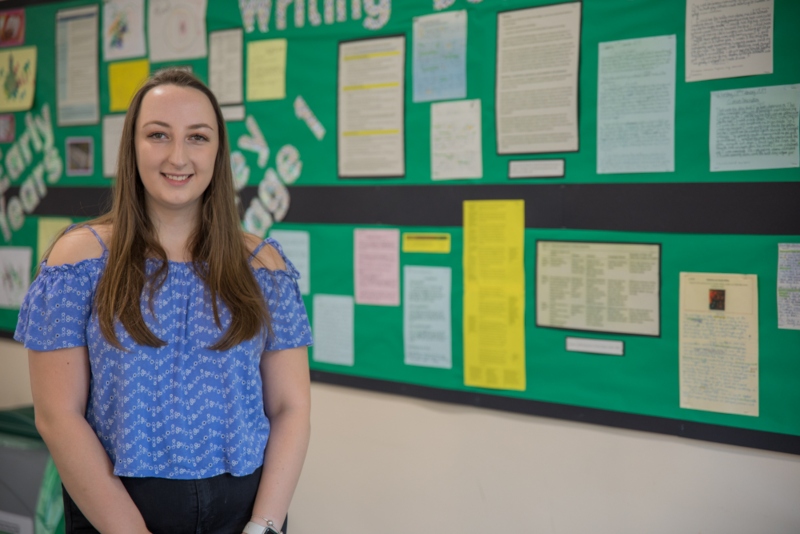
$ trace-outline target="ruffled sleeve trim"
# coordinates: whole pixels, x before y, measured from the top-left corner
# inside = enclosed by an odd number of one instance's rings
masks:
[[[286,269],[271,270],[263,267],[255,270],[256,279],[262,290],[271,318],[272,335],[268,337],[265,350],[270,351],[312,345],[311,330],[304,302],[297,281],[300,277],[300,273],[286,256],[279,243],[272,238],[268,238],[264,243],[273,246],[280,254],[286,265]]]
[[[277,274],[284,274],[296,280],[300,279],[301,277],[300,273],[294,265],[288,258],[279,243],[274,238],[270,237],[263,241],[261,245],[258,246],[254,252],[254,256],[265,245],[269,245],[275,248],[280,255],[286,266],[285,269],[278,269],[272,270],[265,267],[261,267],[253,268],[257,271],[265,271]]]
[[[42,262],[39,274],[31,285],[21,305],[14,339],[22,343],[28,349],[43,351],[86,345],[86,326],[90,316],[95,290],[103,265],[102,258],[89,258],[73,264],[49,266]]]

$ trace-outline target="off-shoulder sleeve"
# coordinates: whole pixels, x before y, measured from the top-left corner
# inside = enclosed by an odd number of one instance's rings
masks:
[[[277,250],[286,264],[285,270],[278,270],[272,271],[265,268],[260,268],[255,271],[256,278],[262,290],[270,312],[272,324],[272,333],[266,343],[265,350],[277,350],[312,345],[312,339],[311,330],[306,310],[297,281],[300,277],[300,273],[286,256],[279,243],[272,238],[268,238],[266,242]]]
[[[96,267],[90,259],[74,264],[67,264],[50,267],[43,265],[39,274],[30,287],[21,306],[14,338],[27,348],[40,351],[46,351],[86,345],[86,326],[90,316],[94,292],[98,276]]]

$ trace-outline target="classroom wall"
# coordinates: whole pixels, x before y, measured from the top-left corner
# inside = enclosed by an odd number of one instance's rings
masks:
[[[439,403],[313,383],[312,440],[307,461],[290,513],[290,534],[444,534],[466,532],[561,534],[663,534],[797,534],[800,530],[800,457],[660,435]],[[25,351],[15,342],[0,339],[0,408],[31,403]]]

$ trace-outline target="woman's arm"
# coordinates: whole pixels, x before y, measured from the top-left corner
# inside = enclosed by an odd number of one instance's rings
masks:
[[[265,411],[270,421],[271,429],[260,482],[253,513],[256,517],[252,521],[266,526],[262,518],[271,519],[278,529],[284,521],[305,459],[310,433],[310,383],[307,347],[300,347],[264,353],[261,360],[261,373],[263,382]]]
[[[104,449],[84,416],[88,397],[90,372],[87,347],[74,347],[45,352],[29,350],[29,363],[36,427],[49,449],[64,485],[72,498],[89,521],[103,534],[148,533],[144,520],[119,479],[113,475],[111,463]]]

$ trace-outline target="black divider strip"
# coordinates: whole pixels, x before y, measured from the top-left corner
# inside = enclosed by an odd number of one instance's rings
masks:
[[[800,210],[796,207],[800,194],[800,182],[767,183],[631,184],[539,184],[390,186],[289,187],[291,205],[284,222],[334,224],[384,224],[404,226],[462,226],[462,201],[488,199],[525,199],[526,226],[530,228],[557,228],[643,232],[792,235],[800,234]],[[110,190],[106,188],[53,188],[41,201],[34,214],[73,217],[99,215],[107,205]],[[246,208],[257,194],[257,187],[251,186],[241,192],[242,205]],[[18,195],[18,189],[11,189],[5,196]]]
[[[649,416],[507,397],[471,392],[449,390],[312,370],[311,379],[317,382],[454,404],[465,405],[524,414],[676,436],[686,438],[798,455],[800,451],[800,436],[775,433]]]

